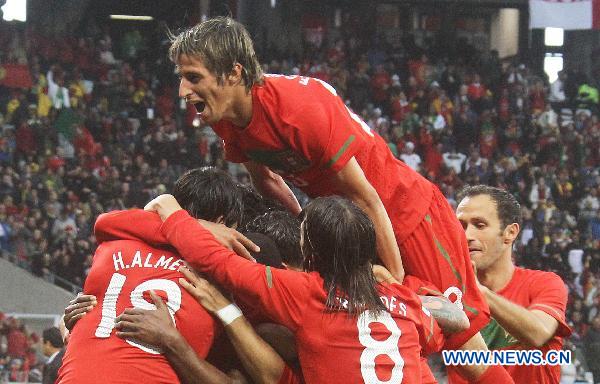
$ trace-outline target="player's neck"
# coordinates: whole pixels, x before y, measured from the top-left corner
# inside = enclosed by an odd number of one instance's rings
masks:
[[[481,284],[494,292],[497,292],[505,288],[512,278],[514,273],[515,267],[512,261],[511,253],[503,256],[495,263],[484,271],[478,271],[477,276]]]
[[[246,91],[245,87],[241,86],[236,92],[234,96],[234,101],[231,107],[232,116],[229,120],[236,126],[242,128],[247,127],[250,123],[252,119],[253,108],[252,104],[252,93]]]

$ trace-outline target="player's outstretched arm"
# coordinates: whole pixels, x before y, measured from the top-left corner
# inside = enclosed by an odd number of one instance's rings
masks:
[[[469,328],[470,324],[469,320],[465,313],[456,305],[451,302],[446,298],[442,296],[419,296],[422,302],[422,306],[430,312],[432,317],[436,320],[441,329],[447,333],[455,333],[463,331]],[[378,283],[400,284],[385,267],[378,265],[373,265],[373,273]]]
[[[331,181],[336,187],[336,190],[341,191],[345,197],[349,198],[362,209],[370,218],[374,224],[377,236],[377,252],[379,257],[383,262],[387,268],[398,281],[402,282],[404,278],[404,270],[399,249],[396,241],[391,222],[383,204],[375,188],[369,183],[355,158],[352,158],[341,170],[334,175]]]
[[[239,384],[243,382],[228,376],[209,363],[200,359],[192,348],[177,330],[174,325],[165,303],[152,290],[150,294],[157,310],[127,309],[121,315],[117,317],[115,327],[117,331],[116,335],[121,338],[132,339],[161,348],[165,356],[183,383],[188,384],[221,384]]]
[[[206,280],[200,277],[194,271],[182,266],[179,271],[184,275],[186,279],[179,279],[180,284],[208,311],[219,318],[223,323],[226,331],[244,367],[255,383],[264,384],[278,383],[286,366],[283,360],[272,347],[259,336],[238,308],[222,295],[220,291]]]
[[[468,318],[464,311],[460,309],[457,305],[451,302],[446,297],[430,296],[419,296],[422,302],[423,307],[426,308],[437,322],[441,329],[447,333],[455,333],[463,331],[470,327],[470,323]]]
[[[196,220],[201,223],[217,240],[223,246],[233,251],[237,254],[249,260],[255,261],[249,251],[259,252],[260,248],[249,239],[239,232],[224,225],[200,219]],[[183,209],[171,194],[163,194],[150,201],[144,208],[145,213],[154,214],[150,212],[160,212],[161,219],[164,220],[173,212]],[[155,235],[154,233],[142,232],[138,232],[137,227],[133,227],[130,231],[137,232],[138,239],[152,244],[155,237],[161,238],[165,245],[167,241],[162,234]],[[114,227],[118,223],[109,223]],[[170,213],[165,216],[164,212]]]
[[[295,196],[282,177],[271,171],[266,166],[250,162],[243,163],[251,178],[253,184],[260,193],[265,196],[280,202],[285,207],[294,215],[299,215],[301,208]]]
[[[152,202],[152,207],[164,220],[161,230],[172,246],[176,248],[180,256],[195,270],[209,276],[217,283],[236,294],[247,305],[255,306],[269,315],[272,320],[294,331],[303,323],[307,301],[302,298],[311,283],[311,275],[294,271],[273,268],[243,259],[221,245],[214,235],[183,210],[172,195],[161,195]]]

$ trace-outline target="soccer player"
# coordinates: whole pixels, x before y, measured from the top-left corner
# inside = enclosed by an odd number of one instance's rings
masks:
[[[84,286],[84,294],[96,296],[99,305],[79,320],[72,331],[59,375],[58,383],[179,383],[175,372],[160,349],[130,339],[122,340],[113,335],[116,315],[129,307],[148,309],[156,308],[146,299],[150,290],[154,290],[162,296],[177,327],[199,357],[205,357],[212,344],[215,328],[213,319],[198,302],[179,286],[178,280],[182,275],[177,271],[183,260],[173,250],[122,237],[108,239],[101,237],[101,228],[95,228],[99,245],[94,256],[92,267]],[[187,172],[176,182],[174,193],[194,216],[223,223],[232,226],[241,220],[242,205],[240,191],[227,173],[209,168],[201,168]],[[219,371],[208,367],[206,382],[224,383],[228,378]],[[132,221],[128,224],[142,230],[145,226],[144,221]],[[114,212],[107,215],[118,215],[123,212]]]
[[[163,220],[159,236],[164,236],[178,251],[194,269],[213,278],[215,282],[232,292],[247,306],[256,306],[275,322],[287,327],[295,334],[303,375],[307,383],[320,383],[377,382],[384,379],[402,383],[420,382],[421,373],[420,346],[426,344],[429,351],[439,348],[442,341],[436,324],[427,312],[423,311],[419,298],[409,288],[396,284],[376,284],[371,265],[376,252],[374,227],[367,215],[350,201],[339,197],[320,198],[313,201],[305,208],[302,225],[301,242],[307,273],[271,268],[243,259],[221,246],[209,232],[189,216],[170,195],[162,195],[146,206],[157,210]],[[142,240],[155,242],[156,235]]]
[[[463,197],[457,208],[456,215],[463,226],[467,237],[470,254],[475,266],[481,289],[490,307],[492,320],[481,332],[490,349],[539,349],[545,354],[550,350],[562,350],[562,338],[570,335],[570,330],[565,321],[565,314],[567,299],[567,291],[561,278],[554,273],[521,268],[514,265],[512,250],[513,244],[519,234],[521,218],[520,205],[510,193],[504,190],[484,185],[479,185],[466,188],[462,193]],[[505,367],[517,384],[546,383],[560,383],[560,366],[550,366],[513,365]]]
[[[349,198],[365,211],[374,224],[377,234],[377,254],[396,279],[403,282],[405,270],[409,277],[404,283],[416,290],[431,283],[436,290],[464,308],[472,326],[466,331],[449,336],[445,344],[446,348],[486,349],[485,344],[478,332],[489,320],[489,310],[477,286],[470,262],[465,237],[452,209],[439,189],[393,156],[384,140],[346,106],[330,85],[318,79],[301,76],[264,75],[255,54],[251,39],[243,26],[232,19],[220,17],[203,22],[174,37],[169,53],[181,78],[178,94],[195,107],[199,115],[224,141],[226,158],[230,161],[244,164],[258,190],[265,196],[279,201],[294,214],[300,213],[300,206],[283,179],[290,181],[312,197],[337,194]],[[471,367],[464,373],[473,378],[480,378],[486,367]]]

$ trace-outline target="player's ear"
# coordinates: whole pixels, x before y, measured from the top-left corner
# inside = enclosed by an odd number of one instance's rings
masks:
[[[506,226],[506,227],[504,231],[504,243],[507,244],[512,244],[516,239],[517,238],[520,231],[520,227],[518,223],[513,223]]]
[[[227,76],[227,80],[230,84],[231,85],[235,85],[240,83],[243,81],[242,76],[243,68],[241,64],[237,63],[235,63],[231,71]]]

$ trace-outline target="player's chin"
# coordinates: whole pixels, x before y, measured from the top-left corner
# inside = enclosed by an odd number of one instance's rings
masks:
[[[479,250],[473,250],[469,252],[471,260],[472,260],[476,263],[480,260],[483,255],[483,252]]]

